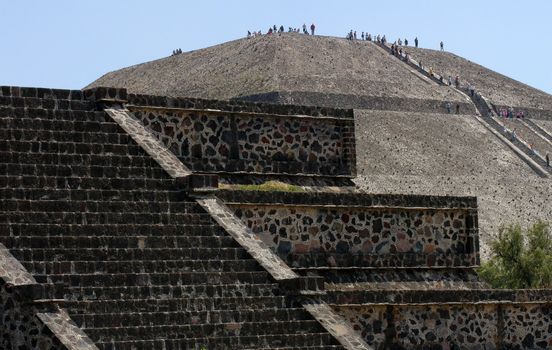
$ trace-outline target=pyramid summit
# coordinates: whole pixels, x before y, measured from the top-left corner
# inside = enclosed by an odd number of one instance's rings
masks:
[[[358,107],[386,98],[395,99],[407,107],[408,103],[425,103],[429,107],[443,101],[464,102],[464,98],[452,89],[435,84],[417,72],[390,58],[387,52],[372,42],[353,42],[338,38],[314,36],[292,33],[285,33],[280,35],[268,35],[252,38],[246,38],[129,67],[106,74],[87,87],[112,86],[127,88],[130,93],[218,99],[236,99],[347,108]]]
[[[465,98],[453,89],[434,83],[416,70],[408,67],[389,56],[388,52],[372,41],[348,40],[334,37],[312,36],[295,33],[284,33],[241,39],[202,49],[132,66],[108,73],[86,87],[106,86],[125,87],[130,93],[182,97],[194,97],[210,99],[234,99],[347,108],[370,108],[385,98],[398,104],[396,108],[426,110],[436,106],[437,102],[465,103]],[[402,49],[421,62],[424,66],[442,74],[445,80],[459,76],[463,84],[472,84],[495,104],[539,110],[552,110],[552,96],[546,93],[486,68],[451,53],[407,46]]]

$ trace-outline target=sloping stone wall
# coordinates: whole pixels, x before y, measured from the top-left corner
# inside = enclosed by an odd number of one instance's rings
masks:
[[[240,113],[204,110],[163,109],[139,108],[131,107],[132,114],[138,119],[160,140],[171,150],[193,171],[223,173],[242,172],[262,174],[305,174],[330,176],[335,175],[354,175],[356,165],[354,139],[354,122],[351,118],[314,117]]]

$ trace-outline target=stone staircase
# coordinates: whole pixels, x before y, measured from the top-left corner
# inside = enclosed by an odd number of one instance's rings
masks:
[[[541,135],[546,139],[551,142],[552,142],[552,134],[547,130],[546,130],[532,120],[530,119],[526,119],[525,121],[528,125],[534,129]]]
[[[537,140],[538,136],[528,128],[524,126],[521,122],[516,124],[512,129],[510,129],[507,121],[500,121],[496,115],[492,111],[491,106],[487,103],[483,97],[474,96],[472,99],[475,105],[482,117],[481,119],[502,136],[507,139],[518,149],[522,152],[548,174],[552,173],[552,169],[547,169],[546,162],[542,156],[531,149],[528,140]],[[527,139],[525,140],[520,138],[518,133],[521,133]],[[517,137],[513,136],[514,129],[519,130],[516,131]],[[545,144],[539,142],[538,145]]]
[[[191,198],[104,112],[95,111],[93,102],[85,100],[81,91],[1,87],[0,101],[0,196],[3,208],[0,214],[0,240],[38,281],[63,287],[63,306],[72,318],[101,349],[344,349],[304,308],[292,307],[285,290]]]
[[[551,139],[550,135],[544,135],[541,128],[528,121],[529,126],[525,125],[524,122],[517,123],[516,127],[525,137],[525,139],[511,137],[513,129],[506,128],[506,122],[497,119],[492,107],[483,96],[476,94],[472,96],[470,91],[467,88],[458,87],[454,88],[470,98],[485,123],[499,134],[511,142],[512,145],[531,160],[521,158],[525,161],[541,176],[546,177],[546,174],[552,174],[552,169],[547,167],[544,155],[550,151],[552,144],[541,139],[541,135],[550,141]],[[436,83],[448,86],[443,77],[436,74],[431,74],[414,59],[406,60],[404,55],[394,54],[394,56],[406,65],[414,69]],[[377,45],[392,54],[391,48],[386,44],[377,43]],[[531,162],[537,163],[537,170]],[[532,150],[530,144],[533,148]]]

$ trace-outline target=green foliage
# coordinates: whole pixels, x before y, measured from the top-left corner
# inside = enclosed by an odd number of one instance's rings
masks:
[[[304,190],[299,186],[288,184],[282,182],[276,181],[268,181],[264,183],[259,185],[222,185],[221,188],[225,188],[241,190],[248,191],[267,191],[271,192],[275,191],[294,192],[303,192]]]
[[[478,274],[494,288],[510,288],[514,289],[531,288],[552,288],[552,236],[548,225],[540,220],[524,233],[518,224],[500,228],[498,238],[491,243],[492,258],[478,269]]]

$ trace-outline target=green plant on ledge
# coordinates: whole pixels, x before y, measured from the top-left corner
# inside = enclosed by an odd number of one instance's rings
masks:
[[[278,191],[289,192],[304,192],[304,189],[299,186],[285,183],[278,181],[268,181],[264,183],[257,185],[233,185],[221,184],[219,188],[226,189],[230,189],[248,191],[261,191],[274,192]]]
[[[512,225],[501,228],[497,239],[491,241],[491,250],[492,256],[490,260],[482,264],[477,271],[481,278],[495,288],[521,289],[526,288],[552,288],[552,236],[547,223],[539,221],[524,232],[519,225]]]

